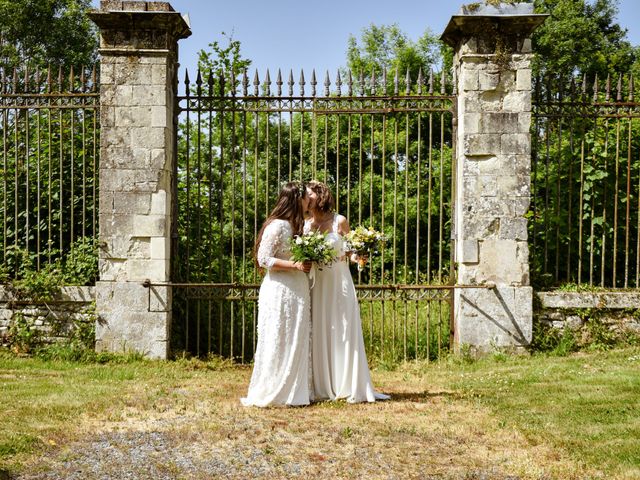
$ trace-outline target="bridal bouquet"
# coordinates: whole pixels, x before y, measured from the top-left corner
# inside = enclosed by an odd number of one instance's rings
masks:
[[[362,226],[358,226],[345,235],[345,239],[347,243],[347,250],[354,252],[358,255],[358,270],[362,270],[366,261],[366,256],[372,253],[376,253],[384,246],[387,241],[387,237],[382,233],[370,227],[366,228]]]
[[[295,236],[291,242],[291,260],[298,262],[310,261],[314,262],[320,267],[331,264],[336,258],[336,252],[332,245],[329,241],[326,234],[319,232],[310,232],[305,234]]]

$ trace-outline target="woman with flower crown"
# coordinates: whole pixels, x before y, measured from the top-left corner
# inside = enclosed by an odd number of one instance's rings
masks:
[[[388,399],[389,396],[376,392],[373,387],[367,361],[363,338],[360,314],[355,288],[348,265],[346,261],[344,236],[349,232],[348,220],[334,211],[334,199],[328,187],[321,182],[311,181],[307,185],[312,205],[311,211],[312,217],[306,220],[304,227],[305,232],[319,231],[325,233],[333,244],[340,260],[324,267],[316,273],[315,283],[311,291],[312,303],[312,364],[314,395],[314,400],[345,398],[349,403],[370,402]],[[355,261],[361,260],[354,256]]]
[[[310,299],[308,279],[306,273],[310,271],[311,262],[295,262],[291,260],[290,245],[291,237],[302,234],[304,223],[304,212],[310,207],[310,198],[304,185],[297,182],[290,182],[284,186],[280,193],[275,206],[259,232],[255,244],[256,264],[267,271],[260,288],[258,303],[257,345],[254,360],[254,366],[247,396],[240,401],[246,406],[309,405],[311,396],[309,355],[310,317]]]

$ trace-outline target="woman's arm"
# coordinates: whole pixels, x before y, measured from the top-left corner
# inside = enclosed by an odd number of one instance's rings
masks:
[[[289,231],[285,227],[284,221],[274,220],[265,227],[261,241],[258,249],[257,256],[258,264],[262,267],[268,270],[279,271],[292,271],[296,270],[309,272],[311,268],[311,262],[295,262],[278,258],[275,255],[284,242],[288,241],[289,237]]]

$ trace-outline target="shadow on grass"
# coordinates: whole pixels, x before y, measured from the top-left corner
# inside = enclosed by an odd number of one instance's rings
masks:
[[[425,403],[430,400],[437,398],[448,398],[459,399],[463,398],[459,392],[445,391],[428,391],[427,390],[420,392],[390,392],[391,398],[388,402],[404,402]]]
[[[433,399],[442,398],[462,399],[464,397],[459,392],[445,391],[429,391],[426,390],[418,392],[382,392],[391,396],[390,400],[379,400],[370,403],[366,402],[351,404],[342,399],[334,401],[326,400],[319,401],[312,403],[311,407],[328,408],[338,408],[349,407],[355,405],[377,405],[391,403],[411,402],[414,403],[427,403]]]

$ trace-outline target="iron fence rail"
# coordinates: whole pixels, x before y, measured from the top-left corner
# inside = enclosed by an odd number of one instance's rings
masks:
[[[533,149],[531,246],[534,272],[540,285],[568,283],[584,284],[612,288],[638,288],[640,283],[640,104],[636,99],[633,76],[619,76],[616,81],[609,77],[604,83],[594,79],[555,76],[536,80],[533,101],[532,145]]]
[[[56,73],[49,69],[45,70],[0,72],[0,167],[3,173],[0,185],[0,246],[3,264],[10,269],[16,269],[19,261],[16,257],[26,252],[35,269],[54,261],[78,239],[97,235],[97,175],[99,148],[99,98],[95,68],[75,71],[72,67],[65,73],[61,66]]]
[[[279,72],[273,95],[268,72],[263,83],[255,74],[251,92],[247,73],[217,72],[197,75],[193,83],[185,73],[182,93],[178,97],[180,130],[176,192],[179,219],[175,227],[175,247],[174,282],[258,285],[261,276],[253,264],[253,240],[273,205],[281,184],[294,179],[324,181],[333,189],[337,210],[356,224],[364,224],[384,231],[391,240],[379,257],[373,258],[364,272],[352,271],[363,305],[363,324],[368,324],[369,352],[383,356],[417,357],[448,347],[450,308],[448,294],[409,298],[408,291],[385,287],[398,284],[421,286],[450,282],[450,208],[452,144],[452,113],[455,96],[443,75],[430,75],[426,82],[420,72],[416,81],[372,77],[342,82],[338,74],[333,89],[327,75],[321,96],[313,73],[305,94],[304,73],[296,86],[290,73],[287,91]],[[216,301],[201,298],[187,287],[176,289],[176,347],[199,354],[216,353],[246,361],[252,358],[253,350],[235,340],[256,329],[255,299]],[[411,304],[416,331],[439,331],[436,343],[420,351],[391,325],[404,325],[410,317],[401,313]],[[429,312],[442,302],[436,315]],[[218,325],[215,333],[209,326]]]

